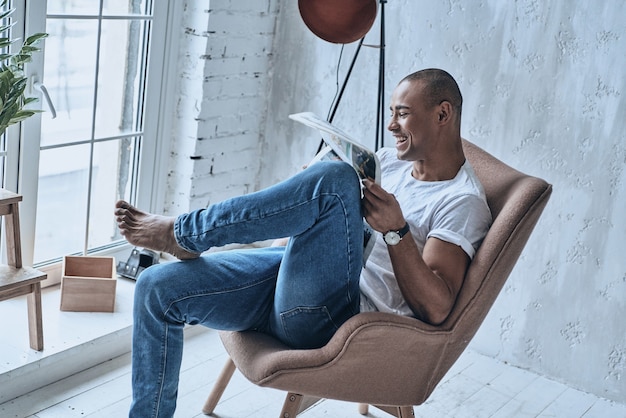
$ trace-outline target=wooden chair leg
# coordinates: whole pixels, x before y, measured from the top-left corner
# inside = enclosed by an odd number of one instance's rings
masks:
[[[299,410],[303,400],[303,396],[298,394],[292,393],[288,393],[284,402],[283,407],[279,416],[279,418],[293,418],[297,416]]]
[[[411,406],[401,406],[403,407],[398,407],[398,418],[412,418],[415,416],[414,412],[414,408]]]
[[[28,317],[29,329],[29,340],[31,348],[38,351],[42,351],[44,347],[43,334],[42,309],[41,294],[41,286],[40,281],[31,285],[31,291],[27,296]]]
[[[412,406],[395,406],[373,405],[377,408],[384,411],[393,416],[399,418],[410,418],[414,417],[414,410]]]
[[[202,411],[204,414],[208,415],[212,414],[223,393],[236,369],[235,365],[231,358],[229,357],[222,370],[209,396],[206,401]]]
[[[289,392],[286,397],[283,407],[279,416],[279,418],[295,418],[300,413],[307,409],[314,404],[320,400],[320,398],[302,395],[293,392]]]

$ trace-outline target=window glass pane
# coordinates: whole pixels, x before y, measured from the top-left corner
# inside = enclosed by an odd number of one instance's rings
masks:
[[[44,82],[57,110],[57,119],[52,119],[48,111],[42,114],[42,132],[41,145],[46,146],[54,144],[64,143],[91,138],[95,72],[96,68],[97,21],[85,20],[49,19],[47,25],[47,30],[50,35],[46,40],[46,46],[44,68]]]
[[[108,141],[95,144],[93,166],[91,203],[89,225],[89,236],[88,247],[93,248],[108,245],[113,241],[122,238],[118,231],[113,214],[114,203],[119,199],[129,199],[130,195],[132,177],[138,138]]]
[[[66,255],[83,251],[85,236],[87,190],[89,171],[90,144],[40,151],[40,161],[39,186],[37,205],[35,246],[34,254],[35,262],[52,259]]]
[[[40,167],[35,232],[34,264],[57,260],[65,255],[95,251],[121,240],[113,215],[114,202],[121,198],[132,201],[137,192],[138,184],[137,170],[143,136],[142,128],[148,57],[148,41],[153,28],[151,15],[153,0],[48,0],[46,30],[49,34],[45,48],[43,81],[57,110],[57,116],[54,120],[48,111],[41,115]],[[102,17],[97,17],[101,7]]]
[[[96,0],[48,0],[48,14],[55,14],[91,15],[99,15],[100,1]],[[143,12],[146,6],[146,0],[103,0],[103,15],[118,14],[140,13]]]
[[[105,0],[103,6],[103,15],[113,14],[111,15],[120,14],[141,14],[145,12],[147,0]]]
[[[99,11],[99,0],[48,0],[47,7],[48,14],[67,14],[90,15],[98,15]]]
[[[139,21],[122,21],[115,20],[103,22],[99,73],[98,78],[98,88],[95,138],[109,137],[130,132],[140,128],[136,123],[140,79],[139,72],[143,68],[141,55],[145,49],[143,45],[143,28],[147,22]]]

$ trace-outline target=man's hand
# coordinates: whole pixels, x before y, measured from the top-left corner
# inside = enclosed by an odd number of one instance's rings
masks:
[[[367,179],[362,181],[364,187],[363,191],[362,206],[364,216],[368,224],[375,230],[382,233],[385,233],[391,230],[400,230],[406,223],[400,207],[394,195],[386,191],[372,180]]]

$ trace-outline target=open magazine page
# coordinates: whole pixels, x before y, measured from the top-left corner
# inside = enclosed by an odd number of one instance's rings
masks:
[[[323,140],[327,145],[310,161],[309,166],[319,161],[336,160],[343,160],[352,166],[361,178],[368,178],[373,179],[380,184],[380,165],[377,157],[375,153],[360,145],[350,138],[343,132],[330,124],[313,113],[308,112],[290,115],[290,118],[312,127],[319,129]],[[365,267],[368,258],[373,248],[375,241],[374,231],[364,219],[363,222],[364,233],[363,252],[363,266]]]
[[[380,165],[376,154],[359,143],[343,131],[337,128],[313,113],[309,112],[305,112],[289,115],[290,118],[311,127],[319,130],[325,143],[332,148],[336,156],[352,165],[355,170],[362,179],[367,178],[373,179],[376,183],[380,184]]]

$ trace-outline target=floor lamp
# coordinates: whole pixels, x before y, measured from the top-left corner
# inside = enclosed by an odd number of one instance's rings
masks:
[[[363,43],[366,34],[372,26],[376,16],[376,0],[338,0],[299,0],[300,13],[305,23],[314,34],[327,41],[334,43],[348,43],[360,38],[347,72],[327,119],[331,124],[334,117],[351,75],[362,46],[374,47],[379,49],[379,60],[375,151],[383,146],[383,142],[385,127],[384,121],[385,35],[385,20],[384,7],[388,0],[379,0],[380,18],[380,38],[379,45],[368,45]],[[323,148],[323,141],[321,141],[318,152]],[[357,38],[353,40],[350,36],[358,34]]]
[[[379,61],[378,86],[378,94],[377,117],[376,131],[375,150],[376,151],[383,146],[383,142],[385,127],[384,109],[385,105],[384,101],[385,88],[384,90],[385,82],[385,20],[384,7],[387,0],[380,0],[380,26]]]
[[[363,44],[364,37],[360,39],[338,95],[329,116],[328,121],[332,123],[335,114],[344,92],[362,46],[377,48],[379,49],[378,89],[377,94],[377,117],[376,121],[375,152],[384,145],[383,142],[385,127],[384,109],[385,105],[384,101],[385,87],[385,18],[384,7],[388,0],[379,0],[380,18],[380,32],[379,45]],[[322,145],[320,143],[320,150]]]

